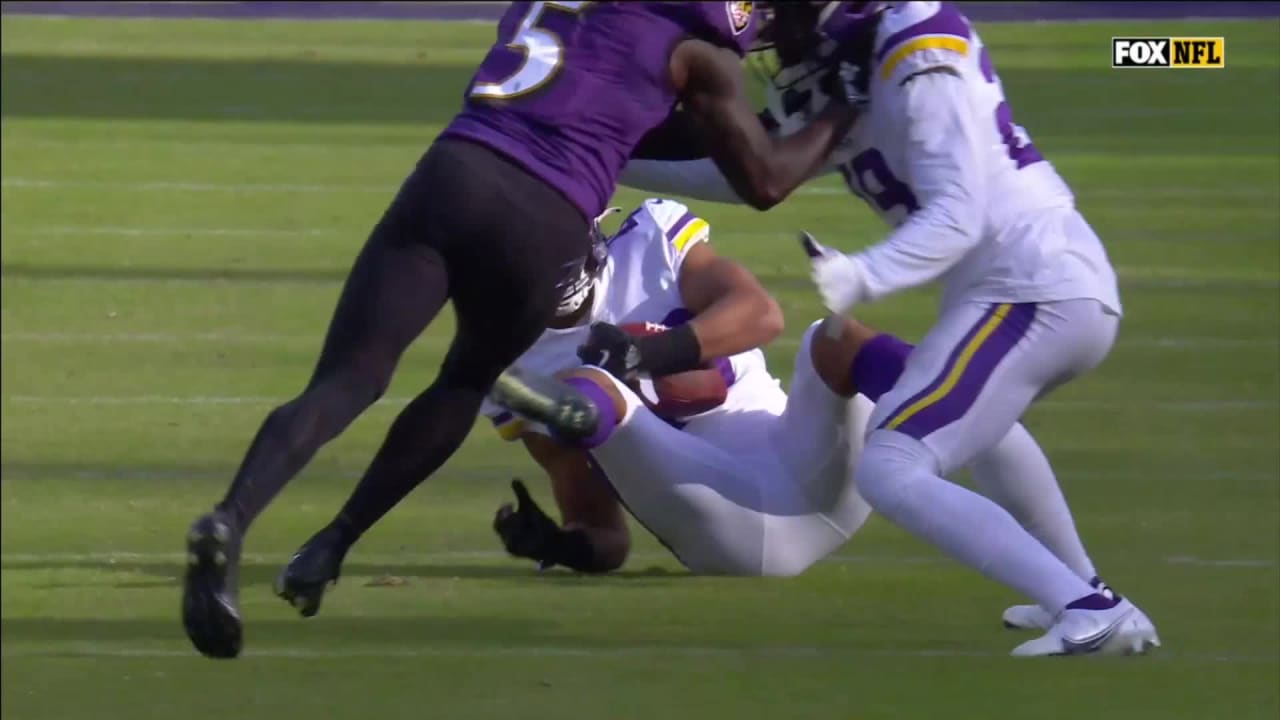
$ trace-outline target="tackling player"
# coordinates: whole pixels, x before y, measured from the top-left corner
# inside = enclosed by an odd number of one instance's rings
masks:
[[[816,43],[778,49],[785,66],[775,79],[770,106],[783,132],[824,104],[834,59],[861,69],[854,88],[868,99],[863,118],[841,145],[835,165],[851,190],[895,228],[885,241],[852,255],[823,250],[813,264],[814,277],[830,310],[839,311],[939,279],[945,285],[940,321],[908,358],[903,374],[877,405],[856,475],[860,491],[878,512],[962,562],[1038,601],[1036,605],[1010,607],[1003,618],[1010,627],[1043,628],[1048,633],[1013,650],[1018,656],[1143,651],[1160,643],[1153,624],[1138,608],[1103,584],[1083,547],[1053,472],[1037,443],[1015,423],[1035,399],[1096,367],[1110,351],[1122,312],[1115,276],[1102,244],[1075,207],[1071,191],[1014,120],[988,53],[966,18],[948,3],[819,3],[828,56],[803,58]],[[735,194],[705,162],[634,163],[623,179],[636,187],[731,202]],[[984,497],[943,479],[945,475],[971,462]],[[1013,449],[999,463],[989,450],[1013,442]]]
[[[272,411],[260,427],[224,499],[189,529],[182,606],[184,628],[195,647],[209,657],[237,657],[242,647],[242,626],[238,603],[238,568],[243,536],[254,519],[325,443],[339,434],[384,392],[402,353],[451,299],[458,327],[435,382],[402,410],[350,499],[332,523],[307,543],[289,566],[282,591],[312,613],[326,586],[337,577],[346,552],[365,531],[451,456],[467,436],[485,395],[502,371],[536,340],[552,317],[579,309],[587,287],[591,222],[614,191],[617,174],[647,132],[664,123],[678,102],[696,119],[716,161],[740,197],[761,210],[778,203],[819,166],[853,122],[855,109],[835,103],[801,132],[781,140],[767,135],[745,96],[741,60],[759,29],[757,12],[749,2],[596,3],[588,2],[514,2],[497,25],[498,37],[467,87],[463,108],[414,167],[356,258],[333,315],[316,367],[302,394]]]

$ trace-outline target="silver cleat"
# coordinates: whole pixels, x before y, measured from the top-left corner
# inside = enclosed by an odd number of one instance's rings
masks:
[[[1121,600],[1114,607],[1102,610],[1069,609],[1061,613],[1045,635],[1021,644],[1012,651],[1012,655],[1021,657],[1082,655],[1089,654],[1118,655],[1140,655],[1161,644],[1154,626],[1144,613],[1127,600]]]
[[[535,375],[512,367],[499,377],[490,393],[491,399],[497,404],[522,416],[543,424],[563,438],[570,440],[580,440],[595,434],[599,421],[599,413],[595,405],[571,386],[555,378]]]

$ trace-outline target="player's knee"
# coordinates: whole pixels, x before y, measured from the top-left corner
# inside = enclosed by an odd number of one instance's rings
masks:
[[[627,403],[614,379],[604,371],[597,368],[584,366],[569,369],[556,374],[558,378],[566,381],[573,378],[587,381],[598,387],[613,403],[617,418],[622,418],[626,416],[627,410]]]
[[[843,397],[852,397],[857,391],[852,378],[853,364],[864,344],[877,335],[876,331],[852,318],[840,316],[834,316],[826,320],[815,322],[809,326],[802,340],[802,348],[807,349],[812,365],[819,376],[832,392]],[[840,332],[832,332],[829,328],[836,328]]]
[[[855,471],[855,478],[859,494],[877,511],[892,518],[896,509],[910,502],[920,476],[936,473],[936,461],[931,451],[920,441],[896,431],[877,430],[872,432],[868,438]]]

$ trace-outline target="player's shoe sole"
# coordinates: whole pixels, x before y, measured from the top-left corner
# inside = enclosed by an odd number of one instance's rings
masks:
[[[237,591],[240,538],[230,519],[221,513],[215,512],[199,517],[189,530],[187,538],[187,565],[185,573],[182,610],[184,627],[189,638],[198,651],[211,658],[227,659],[237,657],[242,650],[242,624],[237,601]]]
[[[347,548],[334,528],[327,526],[309,540],[294,555],[275,581],[274,588],[276,595],[291,604],[305,619],[317,615],[324,596],[328,589],[337,583]]]
[[[569,385],[555,378],[538,376],[512,368],[503,373],[496,382],[491,392],[492,399],[498,404],[525,417],[544,424],[562,438],[573,440],[588,438],[596,432],[599,420],[598,410],[588,399]]]

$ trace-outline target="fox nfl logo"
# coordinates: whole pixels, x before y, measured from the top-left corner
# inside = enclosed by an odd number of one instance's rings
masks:
[[[1112,38],[1112,68],[1225,68],[1225,37],[1179,37],[1157,38],[1144,37],[1140,38]]]

